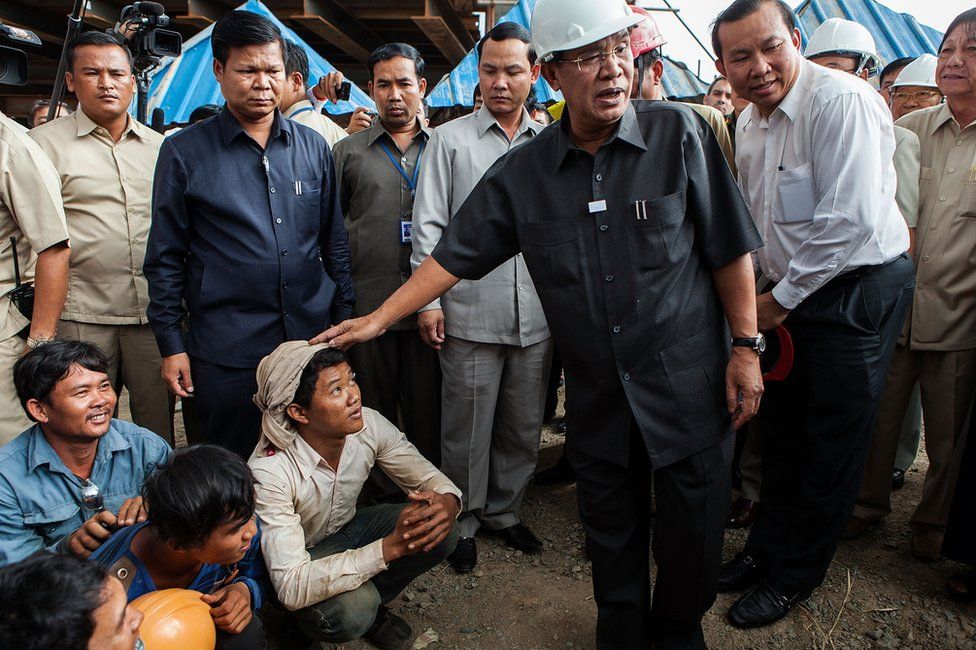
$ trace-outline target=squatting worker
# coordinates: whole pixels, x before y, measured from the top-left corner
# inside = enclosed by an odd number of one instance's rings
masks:
[[[69,258],[68,233],[64,215],[57,172],[42,151],[13,120],[0,112],[0,243],[0,446],[12,440],[32,424],[20,405],[13,379],[13,366],[25,350],[25,341],[17,333],[27,334],[26,349],[32,349],[54,338],[67,291]],[[19,260],[21,281],[34,284],[35,298],[30,321],[8,296],[15,288],[14,259]],[[16,238],[16,249],[10,245],[11,236]]]
[[[732,624],[741,627],[764,625],[779,619],[822,582],[855,500],[885,374],[914,286],[907,228],[895,202],[894,138],[890,117],[881,96],[859,78],[806,61],[799,50],[800,37],[791,9],[780,0],[737,0],[717,17],[712,32],[718,67],[741,96],[753,104],[738,118],[736,143],[740,185],[766,243],[758,252],[763,274],[777,285],[757,298],[759,327],[766,331],[785,323],[793,337],[796,359],[789,378],[768,386],[762,409],[762,507],[743,552],[723,567],[719,587],[731,591],[753,587],[728,613]]]
[[[284,81],[284,41],[274,23],[249,11],[230,11],[216,22],[213,29],[214,71],[227,104],[217,117],[186,128],[164,141],[156,171],[153,216],[145,266],[151,299],[149,317],[163,356],[163,375],[171,391],[182,397],[194,396],[205,439],[248,457],[257,441],[261,414],[251,401],[256,388],[255,371],[260,360],[284,340],[303,338],[350,315],[354,298],[350,277],[348,245],[338,201],[334,165],[326,141],[314,131],[284,118],[277,109]]]
[[[564,363],[569,397],[568,458],[577,476],[581,518],[587,530],[598,610],[598,645],[605,648],[704,647],[701,617],[714,601],[726,510],[730,501],[731,425],[739,426],[756,412],[761,391],[753,273],[749,253],[762,244],[711,129],[688,108],[674,103],[629,101],[633,64],[628,29],[644,19],[619,0],[539,0],[533,17],[532,34],[547,81],[567,98],[563,119],[500,159],[479,182],[446,229],[438,245],[407,284],[373,314],[337,326],[317,338],[343,347],[377,336],[391,323],[427,304],[463,279],[477,279],[522,251]],[[654,470],[658,508],[653,549],[658,566],[653,610],[650,595],[650,474]],[[730,355],[730,329],[737,343]]]
[[[160,375],[161,356],[146,315],[149,298],[143,267],[151,218],[150,207],[153,173],[163,136],[128,115],[135,89],[131,53],[111,35],[91,30],[76,37],[67,48],[66,86],[79,98],[76,113],[38,126],[29,132],[57,168],[70,236],[74,245],[70,260],[69,289],[59,328],[59,337],[92,343],[105,352],[109,360],[109,375],[116,393],[128,388],[132,421],[173,443],[172,399]]]

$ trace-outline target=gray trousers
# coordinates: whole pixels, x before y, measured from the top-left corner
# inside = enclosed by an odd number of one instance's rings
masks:
[[[552,350],[551,339],[522,348],[508,345],[479,343],[448,337],[439,353],[443,376],[441,446],[442,470],[463,492],[463,502],[457,530],[460,537],[473,537],[480,526],[496,530],[519,524],[517,511],[536,466]]]

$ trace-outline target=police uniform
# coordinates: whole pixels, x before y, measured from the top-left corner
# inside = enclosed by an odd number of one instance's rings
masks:
[[[22,315],[12,301],[5,299],[8,293],[15,288],[14,256],[19,260],[22,282],[33,282],[37,253],[68,240],[68,234],[56,171],[39,147],[27,137],[14,121],[0,113],[0,302],[0,410],[0,444],[5,444],[17,436],[31,425],[18,399],[13,381],[12,367],[24,350],[25,342],[16,335],[29,325],[28,319]],[[17,237],[17,250],[11,248],[10,237]]]
[[[149,229],[153,171],[163,136],[131,118],[117,143],[106,130],[91,120],[81,106],[74,114],[40,125],[29,133],[52,161],[59,175],[68,228],[74,245],[70,260],[68,293],[58,336],[97,344],[109,358],[109,375],[116,389],[128,388],[133,421],[172,442],[172,401],[160,375],[161,357],[146,316],[149,297],[143,266]]]
[[[669,102],[630,102],[613,136],[593,156],[574,145],[567,116],[503,158],[486,173],[447,228],[432,255],[450,274],[466,279],[478,279],[515,254],[522,252],[564,363],[567,386],[567,457],[578,478],[578,497],[592,563],[600,647],[647,647],[650,638],[660,645],[704,646],[700,618],[714,601],[725,516],[730,498],[731,425],[725,402],[725,376],[729,352],[729,331],[711,273],[762,245],[711,129],[687,107]],[[657,508],[653,550],[658,567],[653,609],[650,596],[650,475],[654,470]]]

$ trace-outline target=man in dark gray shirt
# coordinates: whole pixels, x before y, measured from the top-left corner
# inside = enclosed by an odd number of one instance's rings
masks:
[[[578,495],[593,571],[600,648],[704,648],[701,618],[714,601],[726,513],[730,499],[731,426],[739,427],[756,412],[761,392],[753,271],[749,253],[762,243],[710,127],[683,105],[660,102],[628,102],[633,63],[627,29],[644,19],[630,12],[623,0],[538,0],[531,29],[547,81],[564,94],[568,107],[561,122],[505,156],[488,171],[447,227],[437,247],[403,287],[372,314],[340,325],[315,338],[343,347],[375,337],[391,323],[425,305],[463,278],[478,279],[518,252],[522,252],[565,365],[569,401],[567,454],[578,480]],[[650,595],[650,478],[653,469],[657,499],[654,554],[658,567],[653,608]]]

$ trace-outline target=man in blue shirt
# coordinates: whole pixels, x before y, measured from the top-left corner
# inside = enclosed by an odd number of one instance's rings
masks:
[[[284,42],[276,26],[263,17],[244,11],[231,11],[216,22],[213,32],[214,70],[227,104],[220,114],[169,137],[161,148],[155,173],[152,222],[144,270],[149,284],[150,302],[147,314],[163,356],[163,376],[171,391],[182,398],[194,396],[203,437],[248,458],[257,440],[261,415],[250,399],[256,390],[255,371],[260,360],[285,340],[312,338],[324,325],[348,318],[354,302],[348,242],[339,205],[333,159],[325,141],[314,131],[284,118],[278,109],[284,83]]]
[[[229,451],[213,445],[203,445],[178,450],[146,480],[143,490],[149,520],[118,531],[91,556],[91,560],[105,567],[122,582],[130,602],[147,593],[169,588],[186,589],[201,592],[200,598],[209,606],[217,631],[217,650],[254,650],[265,646],[264,626],[256,612],[263,604],[270,585],[260,549],[260,532],[255,517],[254,479],[245,461]]]
[[[171,453],[168,444],[156,434],[127,422],[112,419],[117,400],[107,373],[107,358],[96,346],[76,341],[53,341],[28,353],[14,365],[14,379],[19,399],[28,415],[36,424],[0,449],[0,566],[13,563],[42,550],[68,553],[84,558],[100,546],[117,528],[145,520],[140,491],[145,477]]]

